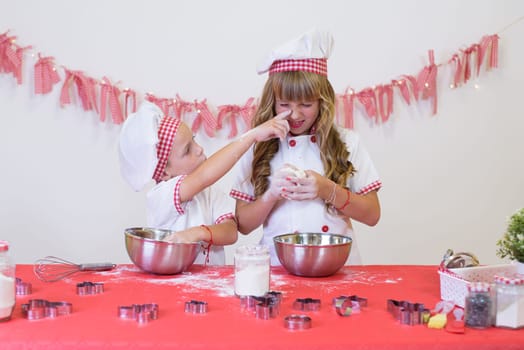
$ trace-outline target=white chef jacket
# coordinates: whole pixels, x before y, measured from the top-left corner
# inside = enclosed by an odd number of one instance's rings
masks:
[[[180,231],[195,226],[217,224],[226,219],[234,219],[235,201],[217,188],[212,185],[194,196],[191,200],[181,203],[178,189],[185,175],[181,175],[167,181],[163,181],[155,185],[147,194],[147,225],[151,227],[176,231]],[[209,264],[214,265],[225,265],[225,254],[223,246],[212,245],[210,249],[210,257]],[[204,254],[199,254],[195,262],[203,264],[206,258]]]
[[[327,210],[323,200],[319,198],[313,200],[296,201],[292,200],[280,200],[270,214],[263,223],[263,235],[260,243],[270,247],[271,265],[281,265],[274,249],[273,237],[282,234],[296,232],[311,232],[343,234],[351,237],[353,241],[348,264],[361,264],[360,255],[350,220],[333,212]],[[320,152],[315,135],[308,135],[294,136],[288,135],[286,139],[280,142],[279,150],[270,163],[272,174],[287,163],[294,165],[301,169],[314,171],[324,176],[326,176],[320,156]],[[358,134],[353,131],[338,127],[341,137],[346,144],[347,148],[350,153],[349,158],[356,170],[353,176],[348,179],[347,186],[353,192],[359,194],[366,194],[381,187],[381,183],[377,172],[367,152],[361,144]],[[250,181],[253,153],[251,148],[236,165],[235,177],[230,195],[236,199],[255,201],[254,188]]]

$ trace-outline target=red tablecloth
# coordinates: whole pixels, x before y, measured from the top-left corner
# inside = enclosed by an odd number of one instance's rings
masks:
[[[511,330],[492,327],[486,330],[466,329],[465,334],[453,334],[442,330],[430,329],[423,325],[412,326],[399,324],[387,310],[387,300],[392,299],[423,303],[431,310],[440,299],[437,266],[347,266],[333,276],[325,278],[308,278],[292,276],[280,267],[273,267],[271,273],[271,289],[284,293],[279,317],[263,320],[241,311],[239,299],[234,296],[233,287],[234,270],[232,266],[214,267],[195,265],[187,273],[170,276],[157,276],[141,272],[132,265],[120,265],[112,271],[94,273],[80,272],[59,282],[47,283],[39,281],[32,272],[32,265],[17,265],[16,276],[32,284],[33,294],[18,297],[12,320],[0,324],[0,349],[118,349],[256,349],[411,349],[524,349],[524,330]],[[23,316],[21,305],[31,299],[71,302],[73,307],[72,314],[30,321]],[[313,298],[321,300],[321,310],[306,312],[312,318],[312,328],[305,330],[289,330],[284,327],[284,317],[297,312],[291,307],[296,298]],[[144,324],[118,318],[117,311],[120,305],[157,303],[159,307],[159,318]],[[359,313],[344,318],[337,314],[331,304],[334,297],[354,294],[368,299],[368,305]],[[105,291],[101,294],[81,296],[76,294],[76,284],[84,281],[103,282]],[[200,300],[208,303],[208,312],[204,314],[191,314],[184,311],[185,301]]]

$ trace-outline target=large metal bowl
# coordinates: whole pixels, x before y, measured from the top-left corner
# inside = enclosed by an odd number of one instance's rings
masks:
[[[277,236],[273,238],[277,255],[281,263],[287,271],[294,275],[310,277],[320,277],[329,276],[337,272],[346,262],[351,250],[352,240],[350,237],[342,235],[325,233],[291,233]]]
[[[125,230],[125,241],[127,253],[134,264],[144,271],[156,274],[177,274],[184,271],[192,265],[201,249],[201,243],[175,243],[163,241],[166,236],[173,232],[169,230],[137,227],[133,228],[129,228]]]

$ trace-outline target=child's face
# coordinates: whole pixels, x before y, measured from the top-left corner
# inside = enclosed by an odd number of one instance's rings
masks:
[[[290,128],[290,133],[295,136],[308,134],[311,128],[315,122],[319,114],[320,105],[319,100],[307,101],[291,101],[276,99],[275,110],[276,114],[289,110],[293,111],[287,118]]]
[[[202,147],[194,140],[192,132],[185,123],[181,123],[174,139],[172,148],[170,153],[168,159],[163,180],[167,180],[176,176],[190,173],[200,165],[206,158]]]

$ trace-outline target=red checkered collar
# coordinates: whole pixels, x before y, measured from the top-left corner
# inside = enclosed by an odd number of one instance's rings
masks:
[[[158,162],[154,171],[153,178],[157,183],[161,181],[161,178],[165,169],[175,136],[181,122],[180,119],[165,116],[161,121],[158,132],[157,156]]]

